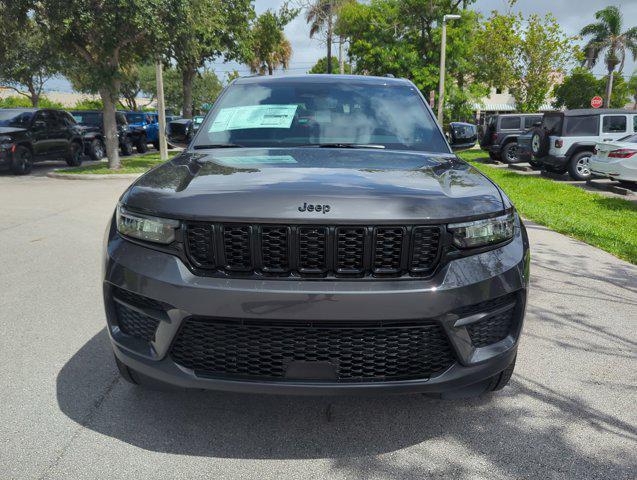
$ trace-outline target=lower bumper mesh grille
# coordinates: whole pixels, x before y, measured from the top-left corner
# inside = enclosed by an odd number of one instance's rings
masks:
[[[174,361],[202,376],[282,380],[290,376],[288,368],[314,362],[319,363],[333,372],[332,381],[344,382],[401,380],[431,377],[441,373],[454,363],[455,358],[445,333],[439,325],[434,323],[399,325],[336,326],[332,325],[264,324],[191,318],[186,320],[173,345],[171,355]],[[293,378],[311,380],[316,378],[310,376],[306,378]]]
[[[505,339],[513,330],[516,325],[516,314],[517,298],[516,294],[511,294],[496,299],[487,301],[473,306],[466,309],[465,313],[472,313],[479,311],[491,310],[496,312],[479,321],[467,325],[468,332],[474,347],[484,347]]]
[[[123,333],[148,341],[152,341],[159,323],[159,321],[138,311],[127,307],[121,304],[117,304],[116,307],[118,322],[120,328]]]

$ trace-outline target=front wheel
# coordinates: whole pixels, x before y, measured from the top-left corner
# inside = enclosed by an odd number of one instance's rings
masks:
[[[125,137],[121,142],[121,148],[120,146],[122,156],[130,156],[133,152],[133,145],[129,137]]]
[[[106,151],[104,143],[101,139],[96,138],[91,141],[88,154],[91,159],[98,161],[102,159],[106,156]]]
[[[570,177],[574,180],[580,181],[587,180],[591,177],[591,173],[589,165],[589,160],[593,153],[586,151],[575,154],[571,157],[568,164],[568,169]]]
[[[29,149],[23,146],[17,146],[13,153],[13,157],[11,163],[11,171],[16,175],[25,175],[31,172],[33,165],[33,155]]]
[[[147,152],[148,151],[147,138],[143,135],[138,142],[136,146],[136,149],[138,153],[143,154]]]
[[[82,161],[82,146],[77,142],[73,142],[70,144],[69,151],[65,158],[67,165],[72,167],[76,167],[81,165]]]
[[[503,148],[502,155],[502,159],[508,164],[510,164],[518,162],[517,149],[517,142],[510,142]]]

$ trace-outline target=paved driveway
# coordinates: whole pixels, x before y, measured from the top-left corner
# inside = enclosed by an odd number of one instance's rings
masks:
[[[637,477],[637,268],[598,250],[537,226],[529,226],[533,249],[533,288],[513,385],[494,396],[470,401],[438,401],[417,395],[359,398],[253,396],[215,393],[149,392],[132,387],[117,378],[108,343],[100,293],[100,255],[104,225],[126,184],[118,180],[94,182],[0,175],[0,478],[167,478],[341,479],[508,478],[576,478],[633,479]]]

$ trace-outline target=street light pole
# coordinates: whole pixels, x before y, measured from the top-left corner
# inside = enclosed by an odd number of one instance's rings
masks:
[[[439,124],[442,126],[443,120],[444,91],[445,70],[446,54],[446,26],[447,20],[452,20],[461,18],[461,15],[451,14],[444,15],[442,25],[441,51],[440,62],[440,75],[439,92],[437,116]]]

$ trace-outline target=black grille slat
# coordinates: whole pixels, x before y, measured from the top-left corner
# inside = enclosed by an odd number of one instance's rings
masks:
[[[153,341],[155,333],[160,321],[136,310],[127,307],[116,302],[116,309],[119,328],[125,334],[148,341]]]
[[[514,322],[514,309],[512,308],[506,311],[489,317],[474,323],[468,325],[467,329],[473,345],[478,348],[493,344],[504,339],[511,333]]]
[[[271,273],[281,273],[288,272],[290,268],[289,257],[289,253],[290,231],[289,227],[279,227],[266,226],[262,227],[261,238],[261,253],[262,257],[263,271]]]
[[[321,274],[327,272],[327,245],[328,233],[326,227],[298,227],[298,264],[299,272],[303,274]]]
[[[435,267],[438,259],[438,255],[440,247],[440,228],[437,226],[420,226],[414,228],[412,234],[412,251],[410,261],[410,271],[414,273],[427,273],[432,271]]]
[[[387,226],[259,225],[221,224],[186,221],[183,232],[184,251],[194,272],[199,275],[208,275],[215,272],[228,275],[234,272],[284,277],[368,277],[399,276],[408,275],[421,277],[433,274],[439,262],[443,239],[443,229],[439,226],[419,226],[403,225]]]
[[[248,271],[252,269],[251,226],[232,226],[224,225],[223,230],[223,236],[224,252],[226,265],[226,269],[233,271]]]
[[[277,380],[285,380],[287,367],[294,362],[327,362],[333,365],[336,373],[335,381],[342,382],[378,381],[426,378],[440,374],[455,362],[455,357],[443,329],[433,322],[406,326],[397,325],[385,326],[379,324],[362,326],[255,324],[197,318],[186,319],[171,350],[171,356],[179,365],[194,370],[197,375],[220,377],[255,378]]]
[[[374,230],[374,253],[373,268],[375,273],[380,274],[393,274],[400,273],[401,269],[401,265],[403,242],[405,231],[403,227],[379,227]]]
[[[363,273],[364,252],[365,228],[361,227],[340,227],[336,229],[336,271],[340,274],[359,274]]]
[[[186,243],[189,255],[194,264],[198,267],[205,268],[214,268],[215,264],[214,249],[213,228],[211,224],[195,224],[187,226],[186,235]]]

